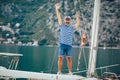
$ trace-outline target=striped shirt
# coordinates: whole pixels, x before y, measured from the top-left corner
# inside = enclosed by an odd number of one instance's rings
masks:
[[[69,45],[71,46],[72,44],[73,36],[73,32],[74,26],[73,25],[67,26],[64,24],[63,23],[60,27],[60,43],[64,44]]]

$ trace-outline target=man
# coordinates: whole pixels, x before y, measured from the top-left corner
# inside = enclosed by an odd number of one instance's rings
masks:
[[[61,6],[58,2],[55,6],[56,12],[57,17],[59,25],[60,25],[60,43],[59,52],[58,56],[59,54],[58,63],[58,73],[56,74],[61,74],[62,73],[61,70],[62,72],[62,67],[64,56],[66,56],[68,69],[70,75],[71,73],[72,75],[72,57],[71,59],[72,53],[71,54],[72,51],[72,46],[73,32],[74,28],[75,28],[79,27],[80,23],[79,15],[77,11],[75,17],[76,17],[76,21],[75,25],[71,25],[71,17],[70,16],[66,16],[64,19],[64,23],[62,20],[61,15],[59,11],[59,10]]]

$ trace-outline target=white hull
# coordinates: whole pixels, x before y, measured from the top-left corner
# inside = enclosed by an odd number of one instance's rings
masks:
[[[52,80],[98,80],[94,78],[86,78],[81,76],[73,75],[68,75],[60,74],[62,75],[52,74],[45,73],[31,72],[26,71],[12,70],[4,69],[0,69],[0,76],[3,77],[7,78],[5,77],[10,78],[21,78],[34,79],[39,79]]]

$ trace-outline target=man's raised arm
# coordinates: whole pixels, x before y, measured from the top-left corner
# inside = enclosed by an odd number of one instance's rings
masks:
[[[61,6],[58,2],[55,6],[56,12],[56,13],[58,20],[59,25],[63,24],[62,23],[62,20],[61,15],[59,11],[59,10]]]
[[[76,22],[74,26],[76,27],[74,28],[78,28],[80,26],[80,22],[79,13],[77,11],[75,16],[76,18]]]

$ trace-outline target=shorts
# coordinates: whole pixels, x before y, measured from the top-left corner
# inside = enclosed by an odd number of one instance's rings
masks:
[[[59,56],[66,56],[71,57],[72,55],[72,46],[64,44],[60,44],[59,49],[58,57]]]

